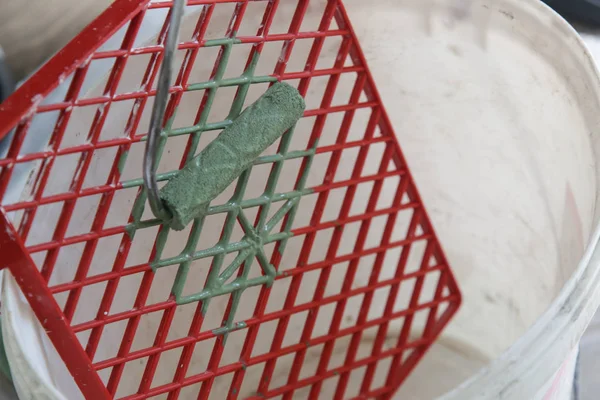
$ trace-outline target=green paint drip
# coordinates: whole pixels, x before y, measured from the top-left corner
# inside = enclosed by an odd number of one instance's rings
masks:
[[[286,131],[292,127],[302,115],[305,108],[304,101],[296,89],[285,83],[276,83],[270,88],[255,103],[250,106],[227,128],[197,156],[193,159],[172,179],[160,191],[161,198],[173,217],[171,227],[176,230],[182,230],[192,219],[207,213],[210,202],[222,192],[245,170],[250,167],[257,157]]]
[[[247,323],[243,321],[239,321],[241,322],[234,323],[230,326],[225,326],[215,329],[212,330],[212,333],[218,336],[219,335],[225,335],[225,334],[233,332],[233,331],[243,329],[247,327]]]
[[[0,327],[0,373],[5,377],[12,382],[12,376],[8,359],[5,349],[3,340],[3,336],[1,328],[1,324]]]
[[[118,162],[118,170],[119,174],[122,174],[125,166],[126,165],[126,161],[128,156],[129,150],[125,150],[121,155]]]

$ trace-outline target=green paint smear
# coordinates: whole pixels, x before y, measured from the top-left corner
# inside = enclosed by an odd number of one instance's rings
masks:
[[[285,83],[276,83],[263,94],[255,103],[250,106],[227,128],[197,156],[190,161],[184,168],[161,189],[160,196],[172,216],[171,227],[176,230],[182,230],[194,218],[206,215],[210,202],[228,187],[245,170],[251,166],[256,158],[302,117],[305,107],[304,100],[296,89]]]
[[[223,346],[225,346],[228,336],[228,334],[234,331],[243,329],[247,327],[247,326],[246,322],[242,321],[235,323],[229,323],[228,325],[212,330],[213,334],[217,335],[218,336],[223,335],[224,337],[222,343]]]
[[[0,373],[6,377],[6,378],[12,382],[12,376],[9,364],[4,345],[2,331],[0,325]]]
[[[289,238],[297,209],[302,196],[314,191],[305,187],[311,164],[317,145],[313,138],[309,149],[289,151],[296,121],[302,116],[305,105],[299,93],[287,84],[277,83],[277,78],[272,76],[253,76],[260,54],[256,51],[241,77],[223,79],[230,54],[239,40],[233,38],[212,40],[208,45],[221,46],[221,60],[211,81],[188,85],[187,90],[207,90],[206,106],[193,126],[172,129],[173,116],[162,133],[157,155],[160,159],[166,141],[172,137],[189,134],[191,139],[186,156],[186,169],[192,169],[188,179],[182,179],[183,170],[157,174],[157,181],[169,181],[166,187],[179,180],[181,187],[170,194],[174,201],[200,208],[200,212],[189,210],[184,214],[194,222],[184,250],[177,256],[162,259],[162,250],[171,231],[177,227],[174,222],[157,219],[142,220],[146,197],[142,179],[134,179],[123,182],[123,187],[141,187],[133,210],[131,223],[125,229],[132,238],[138,230],[162,225],[156,241],[156,253],[150,264],[154,270],[178,264],[177,274],[171,290],[178,305],[201,301],[202,315],[206,313],[214,297],[231,294],[231,306],[221,327],[213,332],[222,336],[223,346],[230,332],[247,327],[244,322],[234,322],[236,312],[247,288],[260,285],[271,286],[278,274],[264,250],[266,244],[277,242],[277,250],[282,253]],[[197,250],[205,216],[223,213],[227,214],[220,241],[211,248]],[[238,91],[225,120],[209,123],[208,118],[217,90],[229,86],[238,86]],[[288,160],[306,158],[307,162],[293,191],[281,193],[275,192],[283,167]],[[272,164],[264,194],[256,198],[245,199],[245,192],[253,165]],[[212,258],[208,279],[204,285],[197,283],[198,291],[183,295],[193,260]],[[241,113],[251,84],[274,82],[265,95]],[[209,202],[221,192],[210,185],[226,187],[235,180],[235,194],[224,204],[209,206]],[[223,133],[198,156],[194,157],[203,132],[225,129]],[[244,228],[245,236],[237,242],[232,242],[232,234],[238,219]],[[259,219],[255,223],[245,216],[245,209],[260,206]],[[259,156],[265,149],[281,137],[278,154]],[[250,271],[257,261],[262,272],[261,277],[249,278]],[[225,265],[225,256],[237,252],[234,262]],[[285,217],[287,221],[284,226],[278,227]],[[214,192],[211,196],[206,196],[206,190]],[[280,207],[273,214],[272,207]],[[184,227],[184,222],[180,221],[178,227]],[[237,167],[242,172],[234,173]],[[210,147],[212,154],[206,155]]]
[[[122,174],[125,166],[129,151],[127,150],[125,150],[121,155],[118,162],[118,168],[119,174]]]

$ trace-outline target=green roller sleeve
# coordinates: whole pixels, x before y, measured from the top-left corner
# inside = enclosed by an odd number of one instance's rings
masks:
[[[172,216],[171,227],[181,231],[192,219],[205,214],[211,201],[221,193],[246,169],[250,166],[257,157],[302,117],[305,106],[304,100],[296,89],[285,83],[277,83],[272,86],[254,103],[247,108],[212,142],[197,156],[192,160],[160,190],[160,196],[165,206]]]

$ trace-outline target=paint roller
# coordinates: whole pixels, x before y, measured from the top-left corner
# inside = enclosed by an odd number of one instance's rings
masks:
[[[248,107],[213,141],[194,158],[174,177],[161,189],[159,195],[165,207],[172,217],[170,221],[171,227],[176,230],[182,230],[192,219],[205,215],[211,201],[221,193],[245,170],[250,167],[256,158],[296,123],[302,117],[305,107],[305,102],[298,91],[287,83],[278,82],[273,85],[254,103]]]

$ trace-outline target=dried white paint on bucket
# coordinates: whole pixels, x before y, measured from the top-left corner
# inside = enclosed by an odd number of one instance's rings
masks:
[[[599,81],[596,67],[573,29],[537,0],[486,0],[449,2],[445,0],[383,0],[374,4],[358,0],[345,0],[346,5],[400,141],[464,295],[463,308],[398,393],[398,398],[429,399],[441,396],[447,400],[480,399],[554,400],[570,398],[578,341],[600,301],[599,282],[597,186],[600,175],[596,161],[600,154],[597,131],[600,122]],[[15,291],[12,279],[4,280],[2,322],[12,365],[20,369],[16,382],[23,398],[76,399],[78,392],[52,349],[38,332],[23,298]],[[107,343],[97,351],[110,351],[115,344]],[[286,289],[274,286],[274,296]],[[322,398],[332,398],[325,386]],[[323,48],[334,57],[336,48]],[[192,113],[183,104],[180,113]],[[250,372],[245,379],[260,379]],[[227,344],[237,345],[233,336]],[[217,381],[212,390],[221,390]],[[118,301],[127,302],[126,293]]]

